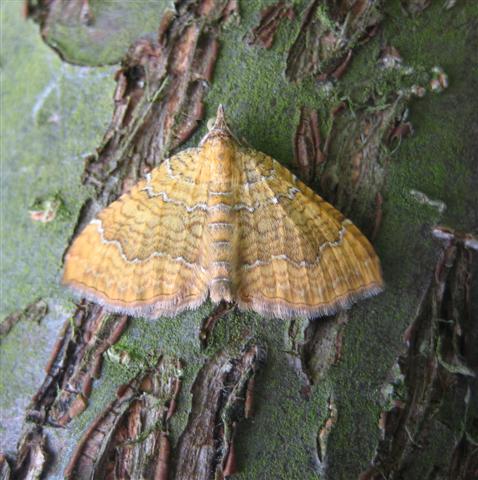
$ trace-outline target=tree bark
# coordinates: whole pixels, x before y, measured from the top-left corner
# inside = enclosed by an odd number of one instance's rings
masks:
[[[472,2],[329,0],[272,1],[202,0],[103,2],[88,0],[27,0],[22,4],[29,23],[21,23],[19,0],[3,4],[5,79],[2,104],[2,158],[5,193],[2,233],[5,237],[2,273],[10,278],[2,299],[1,348],[3,426],[0,461],[2,478],[116,478],[193,479],[241,478],[274,479],[470,479],[478,477],[478,300],[476,251],[478,247],[477,75],[478,7]],[[174,152],[197,144],[220,102],[225,105],[230,125],[239,138],[280,161],[356,223],[373,242],[382,261],[386,291],[336,315],[314,319],[272,320],[208,302],[195,311],[153,321],[108,313],[102,307],[82,300],[75,302],[57,285],[63,255],[75,234],[101,210]]]

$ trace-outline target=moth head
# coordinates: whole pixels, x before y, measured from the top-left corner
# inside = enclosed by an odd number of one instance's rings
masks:
[[[211,119],[208,123],[208,128],[209,132],[203,137],[199,144],[200,147],[204,145],[207,142],[211,142],[217,139],[224,141],[229,140],[236,141],[236,140],[227,123],[225,117],[224,108],[222,104],[220,104],[217,111],[215,119]]]

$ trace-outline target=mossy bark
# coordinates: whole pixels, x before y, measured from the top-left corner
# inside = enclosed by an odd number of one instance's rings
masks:
[[[460,0],[449,10],[439,2],[358,2],[190,0],[173,2],[27,1],[26,14],[38,22],[45,44],[33,22],[20,19],[22,1],[2,3],[2,271],[3,275],[1,369],[3,476],[49,478],[141,478],[218,478],[236,471],[237,478],[284,479],[324,478],[468,479],[477,473],[477,419],[478,315],[477,261],[473,259],[478,221],[477,134],[478,6]],[[335,316],[308,321],[269,320],[207,303],[196,311],[153,321],[107,314],[92,304],[76,304],[59,286],[62,257],[74,233],[99,210],[174,151],[197,144],[219,102],[226,106],[229,122],[239,138],[278,159],[349,216],[373,240],[383,265],[386,292]]]

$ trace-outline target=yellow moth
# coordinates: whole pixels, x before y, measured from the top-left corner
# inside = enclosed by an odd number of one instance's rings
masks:
[[[133,188],[98,214],[75,239],[66,256],[63,281],[83,296],[103,305],[109,310],[154,318],[163,315],[172,316],[186,309],[196,308],[209,297],[214,302],[235,302],[240,309],[255,311],[265,316],[288,318],[296,316],[313,317],[332,313],[341,308],[346,308],[358,299],[378,293],[383,285],[379,260],[368,240],[348,219],[299,180],[288,170],[266,154],[240,144],[229,130],[220,105],[213,127],[196,148],[187,149],[166,160]]]

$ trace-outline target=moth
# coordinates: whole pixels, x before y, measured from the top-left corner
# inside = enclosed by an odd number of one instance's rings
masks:
[[[354,224],[270,156],[243,145],[232,134],[226,122],[223,107],[219,107],[214,125],[197,147],[184,150],[163,162],[128,192],[99,213],[74,240],[65,257],[63,282],[82,296],[105,306],[107,310],[145,317],[173,316],[185,310],[197,308],[209,297],[212,302],[235,302],[240,310],[252,310],[264,316],[286,318],[301,316],[309,318],[329,314],[382,290],[383,283],[379,259],[370,243]]]

